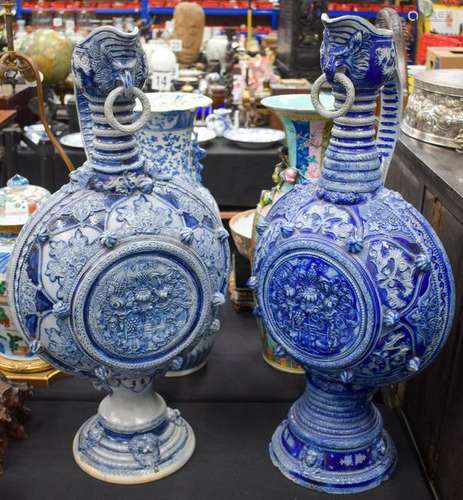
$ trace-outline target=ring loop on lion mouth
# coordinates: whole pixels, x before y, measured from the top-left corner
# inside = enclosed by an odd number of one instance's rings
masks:
[[[128,134],[132,134],[143,128],[149,119],[151,114],[151,106],[148,98],[138,87],[133,87],[132,91],[134,96],[140,100],[142,107],[141,115],[134,123],[127,125],[122,124],[115,118],[113,107],[117,98],[125,94],[126,90],[123,86],[121,86],[114,89],[107,97],[104,104],[104,114],[109,124],[112,128]]]
[[[334,111],[331,111],[327,109],[321,104],[319,96],[321,87],[327,80],[326,76],[323,74],[314,82],[311,93],[312,103],[316,111],[323,117],[329,119],[333,119],[338,118],[346,114],[351,108],[354,102],[355,96],[355,89],[351,80],[344,73],[336,72],[334,78],[334,82],[341,84],[346,89],[346,97],[345,101],[340,108]]]

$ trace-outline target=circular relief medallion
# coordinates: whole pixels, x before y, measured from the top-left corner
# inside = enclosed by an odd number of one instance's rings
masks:
[[[380,311],[378,298],[369,278],[356,261],[325,242],[321,245],[311,240],[305,244],[298,240],[296,248],[279,249],[277,258],[270,258],[264,272],[265,278],[261,284],[258,298],[261,302],[264,320],[272,335],[288,353],[302,363],[313,367],[341,369],[356,362],[366,354],[380,329]]]
[[[74,306],[76,322],[76,334],[84,349],[101,361],[119,368],[157,367],[170,360],[189,345],[201,332],[208,315],[210,300],[209,282],[204,267],[193,254],[182,249],[171,243],[161,242],[135,242],[121,246],[90,267],[75,295]]]

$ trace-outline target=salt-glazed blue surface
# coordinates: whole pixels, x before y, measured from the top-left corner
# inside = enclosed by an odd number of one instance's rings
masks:
[[[218,309],[224,300],[224,277],[228,264],[227,234],[222,225],[215,206],[192,177],[177,175],[182,167],[200,169],[197,149],[180,151],[185,145],[167,139],[158,153],[159,160],[171,148],[192,159],[176,169],[169,164],[170,175],[155,162],[147,162],[135,135],[151,118],[149,99],[140,91],[146,76],[146,62],[135,33],[123,33],[109,26],[96,30],[76,46],[73,57],[73,68],[81,124],[88,161],[71,176],[71,181],[51,197],[29,221],[20,234],[11,261],[8,280],[13,296],[16,322],[36,353],[63,371],[93,379],[97,385],[110,391],[99,406],[98,414],[85,422],[75,437],[73,449],[75,458],[81,468],[96,478],[117,483],[140,483],[159,479],[179,469],[192,455],[195,443],[193,431],[177,410],[171,410],[153,388],[154,379],[170,368],[182,366],[186,357],[219,328]],[[143,102],[141,116],[134,114],[135,96]]]
[[[395,445],[383,427],[381,415],[371,401],[376,387],[405,380],[425,368],[441,349],[450,329],[454,313],[454,284],[451,269],[442,245],[426,220],[397,193],[383,187],[383,174],[394,150],[400,115],[400,91],[397,87],[392,32],[375,28],[363,19],[347,16],[331,20],[324,16],[325,31],[321,54],[323,75],[314,85],[312,99],[320,113],[335,118],[319,181],[299,184],[278,200],[258,227],[260,234],[256,247],[252,279],[257,289],[257,313],[276,342],[306,369],[307,386],[304,394],[290,409],[288,417],[275,431],[270,446],[271,459],[285,476],[306,487],[332,493],[351,493],[373,488],[391,475],[397,460]],[[324,111],[318,100],[319,87],[326,80],[333,84],[336,111]],[[376,97],[382,92],[382,106],[378,135],[375,128]]]

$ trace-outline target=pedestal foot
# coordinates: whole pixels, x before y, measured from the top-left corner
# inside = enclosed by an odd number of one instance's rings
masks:
[[[373,488],[389,478],[395,467],[397,459],[396,449],[389,435],[384,431],[381,415],[371,402],[371,393],[361,388],[310,378],[305,393],[292,407],[286,420],[275,431],[270,446],[271,459],[284,475],[301,486],[320,491],[339,494],[356,493]]]
[[[97,479],[116,484],[135,484],[155,481],[173,473],[182,467],[192,455],[195,447],[194,433],[188,423],[180,416],[180,412],[166,407],[164,400],[158,394],[152,393],[135,394],[131,399],[139,399],[138,406],[132,405],[135,401],[128,400],[124,406],[120,406],[128,391],[120,391],[102,400],[97,414],[85,422],[76,434],[73,445],[74,458],[79,466],[87,473]]]

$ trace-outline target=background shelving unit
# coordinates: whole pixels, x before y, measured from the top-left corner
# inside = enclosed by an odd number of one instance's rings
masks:
[[[247,14],[247,9],[239,8],[206,8],[204,10],[206,15],[215,16],[227,16],[245,17]],[[278,27],[278,19],[279,9],[253,9],[253,17],[269,17],[271,20],[271,26],[275,31]],[[172,15],[174,8],[172,7],[149,7],[149,15]]]
[[[139,0],[138,7],[126,8],[105,8],[85,9],[91,10],[97,14],[111,16],[113,15],[138,16],[148,22],[153,17],[164,19],[173,15],[174,7],[161,6],[157,7],[149,4],[155,3],[148,0]],[[236,18],[238,26],[246,23],[247,8],[204,7],[205,16],[216,17]],[[263,8],[255,8],[253,11],[253,18],[266,19],[265,25],[274,30],[278,30],[279,13],[279,9]],[[376,18],[377,12],[372,10],[361,10],[361,4],[356,3],[357,9],[346,10],[330,9],[328,4],[328,13],[330,17],[336,17],[344,15],[356,15],[371,19]],[[29,7],[23,7],[24,0],[16,0],[16,8],[18,19],[32,13],[36,10]],[[413,62],[416,48],[416,42],[417,32],[415,28],[413,35],[410,62]],[[52,9],[42,9],[49,12],[70,11],[78,12],[84,10],[76,8],[54,8]],[[405,20],[410,20],[410,12],[403,11],[398,14]],[[400,10],[400,0],[399,1],[398,7]]]
[[[165,16],[173,15],[174,7],[153,7],[149,5],[149,0],[140,0],[138,8],[107,8],[85,9],[91,10],[97,14],[108,15],[138,15],[147,21],[154,15]],[[222,8],[224,7],[210,8],[204,8],[206,15],[213,16],[224,16],[228,17],[232,16],[245,18],[248,10],[244,8]],[[278,9],[253,9],[253,17],[266,17],[270,19],[270,24],[272,29],[276,30],[278,26]],[[18,19],[27,15],[33,13],[35,9],[27,7],[23,8],[23,0],[16,0],[16,10]],[[49,12],[68,11],[70,10],[78,12],[84,9],[72,8],[54,8],[50,9],[41,9]]]
[[[327,13],[330,17],[337,17],[347,15],[355,15],[364,17],[369,19],[373,19],[377,17],[377,12],[373,11],[350,10],[328,10]],[[399,15],[405,19],[407,19],[409,12],[399,12]]]

